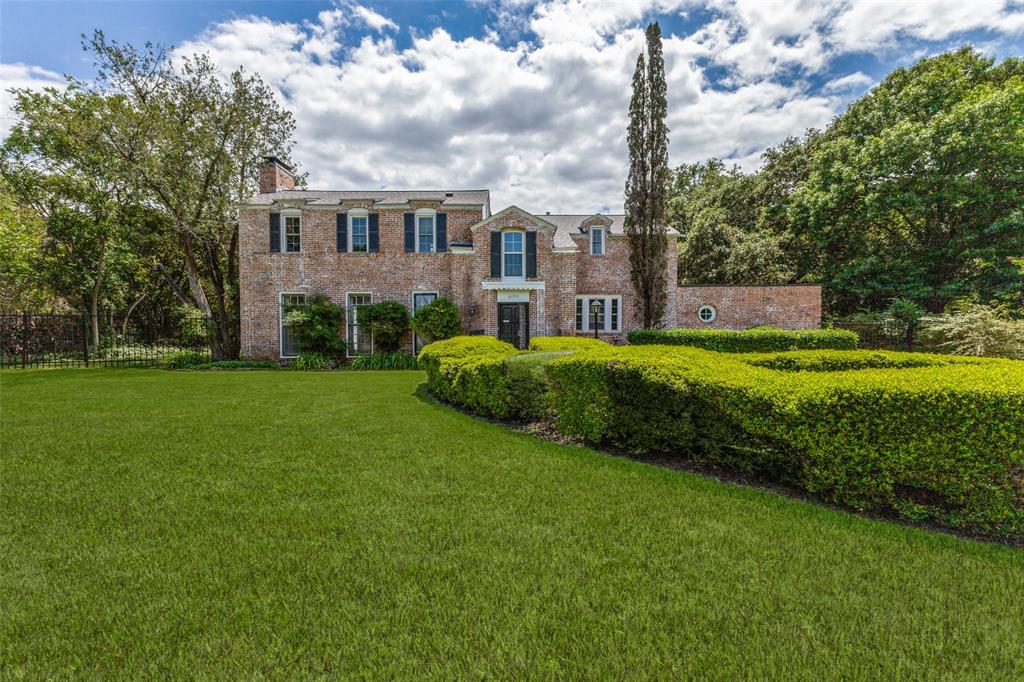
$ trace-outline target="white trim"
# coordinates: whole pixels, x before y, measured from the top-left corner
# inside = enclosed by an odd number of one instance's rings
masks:
[[[350,209],[347,213],[347,243],[346,247],[348,253],[366,253],[370,252],[370,245],[369,214],[369,210],[365,208],[357,208]],[[353,249],[353,230],[352,219],[355,217],[364,217],[366,220],[366,251],[356,252]]]
[[[450,253],[461,254],[474,254],[477,252],[473,246],[453,246],[450,242],[448,246],[448,250]]]
[[[704,304],[698,308],[697,315],[699,321],[705,324],[708,324],[714,321],[717,317],[717,309],[713,306],[708,304]],[[705,319],[701,316],[701,312],[705,310],[711,310],[711,318]]]
[[[369,304],[373,305],[373,296],[372,292],[362,291],[346,291],[344,300],[345,318],[345,331],[346,357],[357,357],[351,351],[353,346],[349,338],[349,328],[350,326],[348,316],[350,309],[355,307],[349,304],[349,300],[350,296],[368,296],[370,301]],[[370,336],[370,353],[374,353],[374,340],[372,334]],[[359,326],[357,321],[356,326],[358,331]]]
[[[500,252],[501,258],[501,270],[500,274],[502,282],[524,282],[527,278],[527,268],[526,264],[527,258],[527,235],[525,229],[513,228],[501,230],[500,234],[501,248]],[[520,257],[522,274],[518,276],[506,276],[505,271],[506,252],[505,243],[506,245],[505,236],[514,233],[521,234],[521,250],[518,254]],[[517,255],[514,252],[507,255]]]
[[[607,254],[607,229],[602,226],[593,226],[589,228],[589,251],[591,256],[603,256]],[[600,231],[601,237],[600,243],[601,245],[601,253],[595,253],[594,248],[595,245],[594,235]]]
[[[303,249],[302,246],[302,235],[303,231],[302,226],[302,216],[301,211],[297,208],[285,208],[279,212],[281,224],[280,227],[280,234],[279,253],[283,254],[290,253],[301,253]],[[288,228],[287,224],[289,218],[298,219],[299,224],[298,227],[299,249],[296,251],[287,251],[287,244]]]
[[[284,333],[283,302],[283,297],[287,295],[300,295],[304,297],[304,301],[308,299],[308,293],[304,291],[280,291],[278,296],[279,332],[279,359],[294,359],[299,355],[284,355],[284,341],[283,339]]]
[[[436,209],[426,208],[419,208],[414,213],[414,219],[415,253],[437,253],[437,223],[436,219],[437,213]],[[427,217],[431,218],[432,228],[432,235],[431,248],[429,252],[420,250],[420,227],[419,222],[422,217]]]
[[[487,290],[545,290],[545,283],[541,281],[485,281],[480,282],[482,289]]]
[[[575,330],[579,333],[593,333],[594,331],[591,327],[591,316],[589,308],[591,301],[597,299],[604,301],[604,319],[605,323],[602,328],[597,330],[599,334],[603,333],[607,334],[622,333],[623,308],[622,295],[596,294],[580,294],[575,296],[574,303],[574,319],[579,300],[584,301],[584,308],[582,322],[582,326]],[[611,314],[611,300],[617,300],[616,326],[610,328]]]
[[[410,295],[410,306],[411,314],[414,315],[416,311],[415,303],[417,295],[434,295],[434,301],[441,297],[438,290],[427,290],[425,291],[412,291]],[[412,338],[412,343],[414,355],[418,353],[417,342],[418,335],[413,331]]]

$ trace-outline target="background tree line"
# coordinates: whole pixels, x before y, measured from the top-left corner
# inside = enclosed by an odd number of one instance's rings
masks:
[[[1024,61],[1011,57],[997,64],[967,46],[896,70],[822,130],[812,130],[765,152],[760,170],[747,174],[716,159],[679,167],[674,173],[669,201],[669,220],[682,234],[679,253],[679,284],[763,284],[817,282],[824,284],[827,310],[833,317],[910,305],[925,313],[939,313],[962,298],[996,306],[1014,316],[1024,316],[1024,202]]]
[[[0,307],[8,310],[45,309],[88,312],[93,320],[92,342],[99,344],[98,317],[109,310],[140,317],[195,313],[210,317],[214,357],[238,357],[238,248],[237,203],[257,191],[259,162],[266,155],[288,158],[295,123],[258,76],[239,70],[223,76],[206,55],[180,56],[149,43],[142,49],[108,40],[98,30],[82,44],[94,59],[97,77],[88,82],[68,77],[66,87],[13,91],[16,123],[0,148]]]

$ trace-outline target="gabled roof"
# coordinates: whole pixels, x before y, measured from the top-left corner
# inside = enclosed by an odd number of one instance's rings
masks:
[[[592,219],[602,217],[607,219],[606,223],[609,234],[621,236],[625,234],[624,225],[625,215],[621,214],[544,214],[539,217],[557,226],[560,232],[564,231],[567,235],[579,235],[584,233],[581,227],[584,223],[593,222]],[[677,231],[672,228],[665,228],[669,235],[678,235]]]
[[[531,214],[515,205],[511,205],[498,212],[472,225],[470,229],[473,230],[490,224],[498,220],[514,215],[520,216],[525,222],[532,223],[538,227],[543,227],[553,231],[557,230],[557,226],[546,219],[542,216]]]
[[[348,191],[326,190],[286,190],[270,193],[257,194],[247,199],[242,203],[251,206],[268,206],[277,201],[304,201],[307,205],[320,206],[337,205],[346,200],[367,200],[383,204],[403,204],[416,200],[439,201],[444,205],[469,205],[486,207],[488,213],[490,203],[489,190],[354,190]]]

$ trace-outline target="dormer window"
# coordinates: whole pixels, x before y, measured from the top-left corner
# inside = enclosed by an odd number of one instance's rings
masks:
[[[296,253],[301,251],[301,215],[298,211],[282,213],[282,221],[284,222],[282,251],[289,253]]]
[[[369,217],[368,212],[364,209],[354,209],[348,213],[349,225],[349,251],[354,253],[357,252],[369,252]]]
[[[416,212],[416,251],[420,253],[432,253],[436,251],[436,213],[431,210],[422,209]]]
[[[502,280],[525,280],[525,274],[525,233],[517,230],[510,230],[502,232]]]
[[[590,254],[600,256],[605,254],[605,229],[602,227],[591,227],[589,231],[590,237]]]

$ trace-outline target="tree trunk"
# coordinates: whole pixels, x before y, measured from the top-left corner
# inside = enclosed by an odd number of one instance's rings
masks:
[[[100,238],[100,247],[99,260],[90,299],[90,314],[91,320],[90,324],[92,341],[92,347],[96,349],[99,345],[98,306],[98,301],[102,287],[103,278],[105,273],[105,251],[107,240],[105,235]]]

